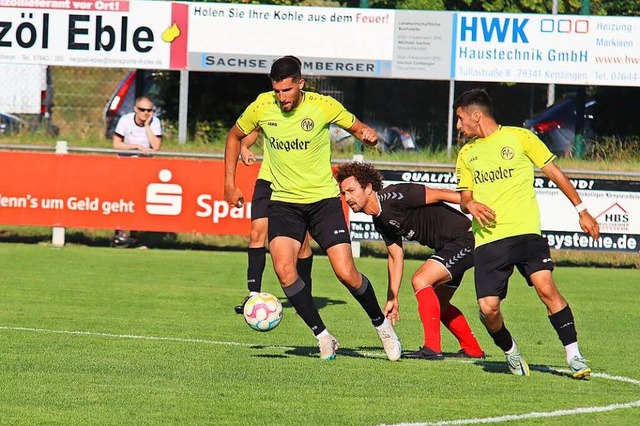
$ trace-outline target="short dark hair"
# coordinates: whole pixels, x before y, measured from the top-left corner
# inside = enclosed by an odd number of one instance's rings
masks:
[[[472,89],[463,93],[454,103],[454,109],[471,107],[472,106],[482,110],[483,114],[493,117],[493,103],[491,98],[485,89]]]
[[[272,81],[281,81],[287,78],[292,78],[295,83],[302,78],[301,72],[302,62],[295,56],[288,55],[278,59],[272,64],[269,76]]]
[[[337,181],[340,185],[345,180],[352,176],[354,177],[363,188],[370,184],[371,184],[374,191],[378,191],[383,188],[382,175],[372,164],[368,163],[354,161],[352,162],[344,163],[337,168],[334,174]]]

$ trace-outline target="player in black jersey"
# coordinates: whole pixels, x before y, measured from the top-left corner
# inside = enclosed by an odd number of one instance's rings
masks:
[[[440,320],[459,341],[462,350],[452,355],[473,358],[484,358],[484,353],[461,311],[449,302],[460,283],[465,271],[473,266],[474,239],[470,230],[471,222],[465,215],[444,203],[459,203],[460,195],[452,190],[429,188],[420,184],[406,183],[390,185],[383,189],[382,176],[370,163],[350,162],[337,167],[335,175],[346,202],[354,212],[360,212],[371,215],[376,229],[384,239],[388,250],[388,294],[384,314],[394,323],[400,319],[398,295],[403,273],[404,256],[402,239],[412,240],[434,249],[435,253],[415,272],[411,280],[418,303],[418,309],[424,331],[424,345],[416,352],[404,353],[403,357],[436,360],[443,359],[441,347]]]

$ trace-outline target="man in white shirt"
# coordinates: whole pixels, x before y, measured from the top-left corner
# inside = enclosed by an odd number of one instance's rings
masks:
[[[144,154],[159,150],[162,142],[162,129],[160,120],[154,116],[154,106],[151,100],[146,97],[138,97],[134,105],[134,111],[121,117],[117,124],[113,138],[113,148],[120,150],[137,150]]]
[[[136,150],[134,156],[143,155],[148,155],[152,152],[159,150],[162,142],[162,128],[160,120],[154,116],[154,106],[152,102],[149,98],[143,96],[136,99],[134,106],[134,111],[121,117],[118,122],[113,137],[113,148],[120,150]],[[136,231],[131,231],[129,236],[123,230],[117,229],[111,241],[111,246],[121,248],[147,248],[139,245],[136,236]]]

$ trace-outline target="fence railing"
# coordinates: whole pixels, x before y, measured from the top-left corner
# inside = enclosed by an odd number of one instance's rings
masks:
[[[455,170],[455,164],[447,163],[415,162],[399,161],[371,160],[364,158],[364,160],[372,164],[378,168],[387,167],[404,169],[435,170]],[[640,178],[640,171],[593,170],[585,169],[562,169],[566,174],[572,176],[613,177],[627,179]],[[164,151],[153,152],[154,157],[194,158],[218,160],[224,159],[224,153],[192,153]],[[67,145],[67,151],[71,153],[112,154],[130,154],[132,152],[105,148],[79,147]],[[0,144],[0,150],[14,150],[48,152],[56,152],[56,146],[34,145],[4,144]],[[332,164],[342,164],[353,160],[351,159],[334,159],[332,159]],[[256,159],[261,160],[260,155]],[[58,143],[65,141],[58,141]]]

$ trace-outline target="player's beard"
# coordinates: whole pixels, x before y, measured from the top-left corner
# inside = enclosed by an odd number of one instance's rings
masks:
[[[351,208],[354,213],[358,213],[362,211],[364,209],[356,203],[351,203],[353,204],[348,204],[350,208]]]

